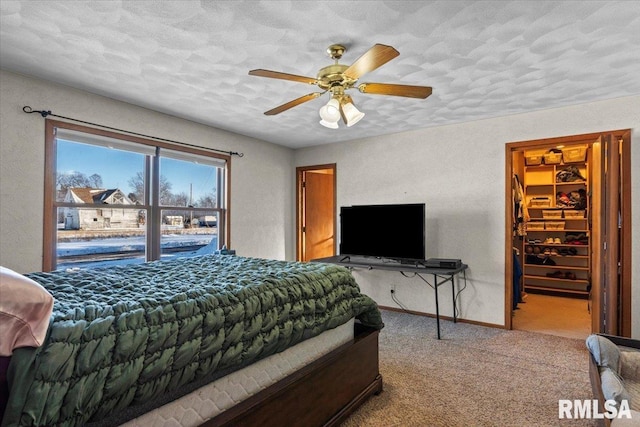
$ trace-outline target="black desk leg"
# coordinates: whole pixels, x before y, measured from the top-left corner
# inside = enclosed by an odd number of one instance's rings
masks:
[[[435,299],[436,311],[437,333],[437,339],[439,340],[441,339],[440,326],[439,310],[438,295],[438,287],[437,276],[438,275],[434,274],[434,285]]]
[[[453,308],[453,320],[455,324],[457,322],[456,309],[456,303],[455,284],[455,275],[451,275],[452,292]]]

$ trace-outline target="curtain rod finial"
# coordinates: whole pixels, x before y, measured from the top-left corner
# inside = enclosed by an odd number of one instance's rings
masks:
[[[44,118],[48,117],[47,116],[52,114],[52,113],[49,109],[48,111],[40,110],[34,110],[29,106],[24,106],[22,110],[26,113],[38,113]]]

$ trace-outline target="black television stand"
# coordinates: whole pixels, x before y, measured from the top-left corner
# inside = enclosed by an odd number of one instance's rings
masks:
[[[438,288],[442,285],[450,282],[452,290],[453,310],[453,322],[457,323],[457,309],[455,285],[454,278],[460,273],[462,273],[465,286],[466,288],[466,270],[469,267],[461,262],[457,267],[445,268],[447,267],[435,267],[429,266],[426,262],[422,263],[415,261],[410,264],[403,264],[399,262],[390,263],[378,260],[366,259],[353,259],[348,255],[339,255],[329,257],[310,260],[313,262],[322,262],[335,264],[350,268],[365,268],[369,270],[376,269],[380,270],[397,271],[403,273],[413,273],[434,290],[435,300],[437,331],[437,337],[441,340],[438,292]],[[433,275],[433,284],[429,283],[424,275]]]

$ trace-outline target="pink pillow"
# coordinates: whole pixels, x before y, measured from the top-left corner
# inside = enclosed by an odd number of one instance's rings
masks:
[[[28,346],[35,347],[42,345],[46,335],[53,306],[53,298],[46,289],[34,281],[10,269],[0,266],[0,356],[10,356],[15,348]]]

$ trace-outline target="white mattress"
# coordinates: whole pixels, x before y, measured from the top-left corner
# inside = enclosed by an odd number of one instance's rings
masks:
[[[179,426],[184,427],[197,426],[210,419],[294,372],[338,347],[352,340],[354,336],[354,319],[332,330],[326,331],[318,336],[304,341],[293,347],[259,361],[238,371],[232,373],[200,388],[191,393],[128,422],[122,425],[127,427],[170,426]]]

